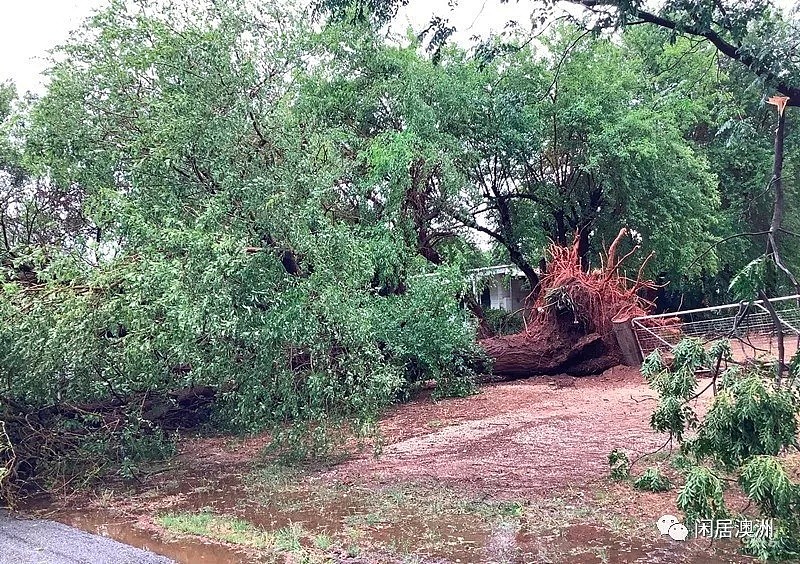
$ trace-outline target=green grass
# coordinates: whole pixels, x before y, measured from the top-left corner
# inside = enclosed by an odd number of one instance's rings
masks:
[[[263,490],[282,490],[287,488],[298,481],[301,475],[301,471],[297,467],[273,463],[268,463],[257,466],[250,474],[246,476],[246,483],[253,487]]]
[[[334,543],[333,539],[329,535],[322,533],[324,534],[318,534],[313,537],[312,541],[315,547],[321,550],[326,551],[332,547]]]
[[[633,484],[635,488],[641,491],[661,492],[669,491],[673,487],[671,482],[668,477],[661,472],[658,468],[652,467],[645,470],[643,474],[635,480]]]
[[[187,534],[238,545],[259,548],[267,548],[275,546],[275,537],[268,532],[256,527],[247,521],[230,516],[220,515],[205,511],[197,513],[186,512],[166,514],[156,518],[156,522],[170,532],[176,534]]]
[[[285,552],[297,552],[302,550],[301,540],[305,536],[305,532],[300,524],[296,523],[291,523],[290,525],[279,530],[274,533],[274,540],[275,548]]]

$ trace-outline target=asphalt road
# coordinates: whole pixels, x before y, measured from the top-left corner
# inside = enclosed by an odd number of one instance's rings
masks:
[[[59,523],[51,521],[17,518],[0,509],[0,564],[175,564],[170,559],[120,543],[108,538],[87,533]]]

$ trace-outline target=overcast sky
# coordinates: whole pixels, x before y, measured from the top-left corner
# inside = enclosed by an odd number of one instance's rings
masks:
[[[41,73],[46,66],[47,50],[67,39],[70,30],[74,29],[96,8],[105,4],[107,0],[2,0],[2,17],[0,21],[0,81],[13,80],[21,92],[28,90],[41,92],[43,84]],[[511,1],[503,5],[497,0],[461,0],[454,9],[448,8],[448,0],[411,0],[410,5],[400,15],[398,25],[404,22],[419,30],[434,13],[448,17],[450,21],[459,31],[457,40],[465,40],[474,35],[485,35],[492,31],[501,31],[507,20],[516,20],[521,24],[526,24],[530,3]],[[797,0],[776,0],[778,4],[788,9]]]

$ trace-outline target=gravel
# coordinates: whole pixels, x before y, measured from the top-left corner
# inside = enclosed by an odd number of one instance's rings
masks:
[[[19,518],[0,510],[0,564],[174,564],[174,561],[148,551],[138,549],[101,536],[90,534],[53,521]]]

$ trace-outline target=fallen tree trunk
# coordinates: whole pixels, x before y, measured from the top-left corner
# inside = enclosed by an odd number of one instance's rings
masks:
[[[493,374],[507,378],[516,378],[540,375],[566,374],[577,376],[596,374],[622,362],[623,356],[614,336],[612,320],[621,315],[633,316],[644,315],[653,305],[639,296],[641,289],[655,287],[652,283],[640,280],[640,275],[633,281],[618,273],[619,267],[633,251],[621,258],[617,258],[617,250],[628,230],[622,229],[610,247],[604,267],[590,272],[583,271],[579,249],[580,241],[577,235],[572,246],[563,247],[553,244],[548,251],[551,257],[547,272],[541,279],[541,288],[532,307],[526,315],[526,329],[518,334],[484,339],[479,342],[493,362]]]
[[[577,337],[574,341],[566,339],[529,340],[525,334],[510,335],[492,338],[481,341],[481,345],[489,356],[494,360],[493,374],[509,378],[519,378],[540,375],[566,374],[574,376],[584,376],[598,373],[620,363],[621,358],[617,352],[608,347],[601,335],[597,333]]]

